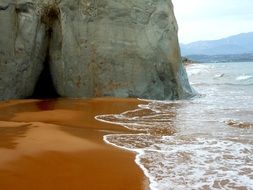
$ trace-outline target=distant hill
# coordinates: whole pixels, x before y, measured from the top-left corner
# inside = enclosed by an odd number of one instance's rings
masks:
[[[199,41],[187,44],[180,44],[182,57],[183,56],[185,56],[190,57],[187,55],[223,55],[242,54],[246,54],[253,53],[253,32],[248,32],[250,33],[243,33],[225,38],[219,40]]]

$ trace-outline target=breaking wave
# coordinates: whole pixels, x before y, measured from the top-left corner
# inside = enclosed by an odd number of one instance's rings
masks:
[[[187,69],[191,83],[202,95],[190,100],[172,101],[145,101],[148,103],[139,105],[137,109],[128,111],[121,114],[112,114],[96,116],[97,120],[126,127],[134,132],[127,134],[109,134],[104,136],[104,141],[116,147],[136,152],[136,162],[140,167],[148,178],[150,182],[150,189],[154,190],[211,189],[224,189],[228,190],[241,189],[253,190],[253,120],[252,116],[253,110],[253,82],[250,76],[253,76],[252,63],[244,63],[244,68],[238,63],[229,63],[225,64],[220,64],[190,65]],[[251,73],[246,77],[243,75],[238,77],[238,73]],[[225,73],[218,76],[217,73]]]
[[[138,109],[125,112],[121,114],[102,115],[95,118],[101,121],[120,125],[139,132],[138,134],[112,134],[104,136],[104,141],[114,146],[128,150],[133,151],[137,153],[136,162],[144,172],[150,181],[150,188],[153,190],[188,189],[236,189],[249,187],[253,187],[253,140],[243,141],[233,136],[226,138],[218,136],[214,137],[208,134],[200,133],[186,135],[181,132],[182,128],[176,128],[174,123],[176,119],[175,109],[178,109],[179,103],[150,102],[146,105],[140,105]]]
[[[249,75],[240,75],[242,76],[238,76],[236,79],[236,80],[241,81],[251,79],[253,78],[253,76]]]

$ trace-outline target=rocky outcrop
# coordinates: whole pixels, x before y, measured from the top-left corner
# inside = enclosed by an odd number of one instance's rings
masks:
[[[136,97],[152,99],[167,99],[184,98],[193,94],[181,61],[177,33],[177,24],[174,15],[171,0],[48,0],[5,0],[1,0],[0,6],[0,99],[21,98],[31,96],[43,67],[44,60],[49,57],[50,70],[56,90],[61,97],[97,97],[102,96],[125,97]]]

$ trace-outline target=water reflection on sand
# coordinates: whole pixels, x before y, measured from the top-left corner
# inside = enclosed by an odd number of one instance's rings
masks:
[[[0,189],[11,189],[15,190],[32,189],[62,189],[72,189],[76,190],[83,189],[116,189],[127,189],[129,188],[138,190],[146,188],[147,182],[141,171],[134,163],[134,154],[128,152],[113,148],[103,142],[103,136],[107,134],[116,133],[125,133],[130,130],[112,125],[99,122],[94,119],[95,115],[107,113],[119,113],[123,111],[135,108],[139,102],[138,100],[109,99],[83,100],[59,99],[55,100],[14,100],[0,103]]]

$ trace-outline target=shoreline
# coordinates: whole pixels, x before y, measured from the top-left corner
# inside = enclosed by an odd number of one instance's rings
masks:
[[[131,131],[121,126],[100,122],[95,119],[95,115],[119,113],[136,108],[142,101],[135,99],[122,99],[100,98],[83,100],[79,99],[34,100],[12,100],[5,102],[0,102],[0,140],[0,160],[0,188],[20,190],[27,189],[82,189],[125,190],[123,189],[140,190],[149,189],[149,182],[142,171],[135,162],[135,153],[114,147],[104,142],[103,137],[109,134],[130,132]]]

